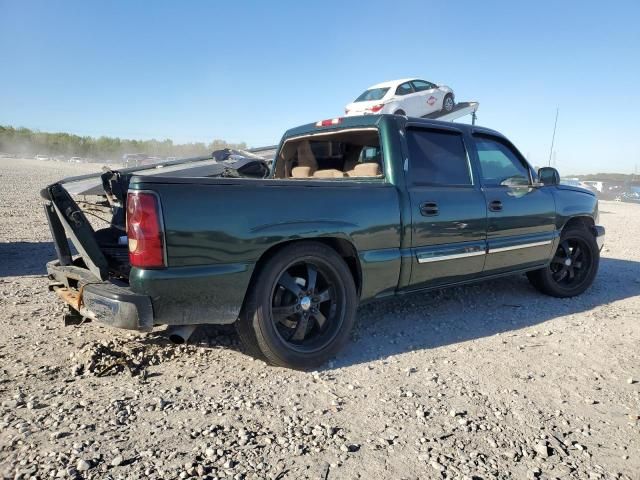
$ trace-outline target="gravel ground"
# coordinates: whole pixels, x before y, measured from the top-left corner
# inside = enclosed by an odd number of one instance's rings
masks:
[[[601,221],[608,230],[600,273],[593,287],[579,298],[560,300],[539,295],[522,276],[362,306],[351,343],[341,355],[319,372],[305,373],[269,367],[242,354],[235,334],[227,328],[203,327],[188,346],[169,345],[160,334],[136,335],[91,324],[65,328],[61,322],[62,304],[47,290],[43,264],[54,255],[37,190],[60,177],[83,173],[97,167],[2,159],[0,171],[0,478],[164,478],[276,479],[573,478],[640,479],[640,205],[601,202]]]

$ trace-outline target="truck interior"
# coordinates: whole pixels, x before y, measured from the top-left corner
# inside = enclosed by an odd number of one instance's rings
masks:
[[[286,140],[281,149],[275,167],[274,177],[278,179],[330,179],[334,180],[358,178],[377,179],[383,179],[383,160],[378,131],[374,129],[360,129],[305,136]]]

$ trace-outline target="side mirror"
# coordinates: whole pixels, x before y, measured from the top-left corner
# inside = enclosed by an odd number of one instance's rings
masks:
[[[549,167],[543,167],[538,170],[538,178],[541,183],[546,186],[551,186],[560,184],[560,177],[559,172],[555,168]]]

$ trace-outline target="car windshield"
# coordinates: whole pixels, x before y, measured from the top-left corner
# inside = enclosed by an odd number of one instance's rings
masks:
[[[388,92],[389,88],[373,88],[366,91],[359,96],[354,102],[372,101],[379,100],[383,98],[387,92]]]

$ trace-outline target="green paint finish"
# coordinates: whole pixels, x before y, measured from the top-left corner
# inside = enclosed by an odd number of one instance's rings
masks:
[[[176,325],[210,323],[233,323],[240,312],[245,292],[253,271],[254,264],[220,264],[209,266],[179,267],[157,270],[132,269],[130,275],[130,286],[135,292],[148,295],[151,299],[155,324],[171,324]]]
[[[509,187],[483,188],[478,181],[468,189],[415,187],[406,178],[405,164],[408,153],[404,139],[405,117],[385,115],[344,118],[339,126],[320,127],[310,124],[287,131],[283,139],[322,132],[352,128],[378,128],[383,155],[385,179],[302,180],[202,178],[134,177],[129,188],[156,191],[161,201],[164,218],[168,268],[159,270],[132,269],[130,283],[133,290],[151,296],[156,323],[226,323],[234,321],[238,314],[255,268],[273,249],[292,241],[318,240],[345,246],[356,253],[362,301],[406,291],[467,282],[489,276],[537,267],[549,261],[561,229],[571,217],[582,216],[596,220],[597,202],[594,196],[581,190],[558,187]],[[553,241],[549,247],[448,259],[449,256],[547,238]],[[435,128],[458,129],[470,145],[475,131],[500,135],[477,127],[411,118],[411,124]],[[440,210],[437,216],[424,216],[419,205],[427,201],[437,202]],[[495,197],[503,202],[504,212],[489,212],[486,205]],[[479,170],[476,155],[471,151],[470,160],[475,179]],[[433,262],[438,255],[446,259]]]

